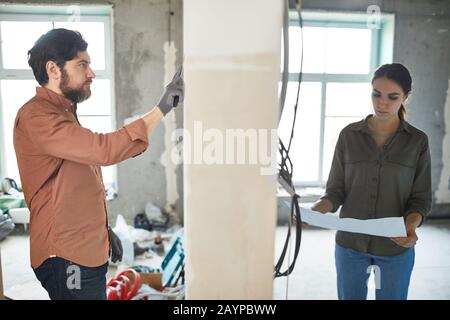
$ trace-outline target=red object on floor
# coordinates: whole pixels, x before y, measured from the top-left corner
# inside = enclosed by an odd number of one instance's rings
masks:
[[[126,269],[113,278],[109,281],[106,287],[107,291],[107,300],[130,300],[136,295],[138,291],[141,286],[141,278],[138,272],[133,269]]]

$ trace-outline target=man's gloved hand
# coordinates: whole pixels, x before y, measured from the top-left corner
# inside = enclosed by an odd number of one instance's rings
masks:
[[[182,66],[180,66],[174,76],[171,82],[166,86],[158,104],[157,105],[161,111],[165,116],[170,110],[178,105],[178,103],[182,103],[184,99],[184,82],[182,78]]]
[[[108,227],[109,238],[110,244],[110,253],[111,261],[114,263],[118,261],[122,261],[123,250],[121,241],[119,237],[114,233],[111,227]]]

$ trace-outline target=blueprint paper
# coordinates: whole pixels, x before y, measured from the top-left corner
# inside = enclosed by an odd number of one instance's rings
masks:
[[[351,218],[340,218],[331,214],[322,214],[303,207],[300,207],[302,222],[315,226],[330,229],[378,236],[387,237],[406,237],[406,231],[403,217],[394,217],[373,219],[363,220]]]

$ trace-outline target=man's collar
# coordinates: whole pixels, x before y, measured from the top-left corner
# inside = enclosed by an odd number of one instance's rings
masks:
[[[75,112],[77,107],[75,103],[63,96],[55,92],[50,89],[43,87],[36,87],[36,96],[37,96],[46,100],[47,100],[53,104],[54,104],[72,112]]]

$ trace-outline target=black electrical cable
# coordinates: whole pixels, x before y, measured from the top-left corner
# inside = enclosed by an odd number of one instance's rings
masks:
[[[279,119],[280,121],[282,115],[285,103],[287,88],[289,77],[289,72],[285,71],[289,69],[289,6],[286,0],[285,1],[285,7],[283,17],[283,28],[282,32],[283,38],[283,65],[282,84],[280,92],[279,109],[280,110]]]
[[[290,149],[294,134],[294,130],[296,121],[296,118],[298,106],[299,96],[300,92],[300,88],[302,80],[303,58],[303,22],[301,16],[301,14],[298,7],[297,11],[298,15],[299,29],[301,37],[301,51],[300,70],[298,76],[298,84],[296,101],[294,109],[294,114],[292,127],[291,131],[291,135],[289,140],[289,144],[287,150],[288,154]]]
[[[294,254],[294,258],[292,262],[287,269],[283,272],[280,271],[286,255],[291,234],[291,228],[288,229],[288,235],[279,260],[275,266],[275,277],[287,276],[292,272],[295,266],[297,258],[299,253],[301,241],[301,232],[302,224],[300,214],[300,208],[298,202],[298,195],[293,195],[291,205],[291,210],[290,214],[295,217],[296,227],[296,240]]]
[[[289,155],[290,149],[294,134],[297,113],[300,90],[300,86],[302,81],[303,53],[303,25],[298,0],[289,0],[289,5],[286,6],[287,14],[289,14],[289,8],[294,7],[298,14],[298,19],[301,36],[301,54],[300,69],[298,77],[297,97],[294,108],[294,115],[288,147],[287,149],[280,138],[279,141],[279,151],[281,155],[281,162],[279,165],[279,179],[283,180],[286,185],[292,190],[291,194],[292,198],[291,204],[290,219],[294,218],[296,225],[296,237],[294,253],[294,258],[292,262],[285,271],[281,271],[282,266],[287,252],[290,241],[291,233],[291,229],[289,226],[287,237],[280,257],[274,268],[274,277],[288,276],[294,269],[299,252],[301,243],[302,229],[302,225],[300,209],[298,201],[299,197],[295,192],[295,188],[292,180],[293,176],[293,165]],[[290,72],[284,63],[283,80],[282,89],[287,86],[285,82],[288,77],[285,76]],[[283,96],[286,92],[282,90],[281,94],[280,103],[282,103],[281,110],[283,110],[285,100],[285,96]],[[289,27],[289,20],[288,18],[283,27],[287,31]],[[288,44],[284,44],[284,50],[288,49]]]

